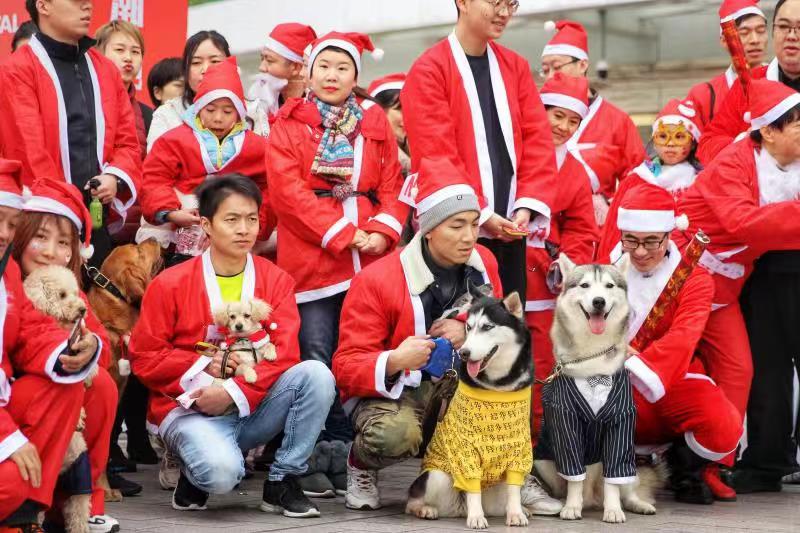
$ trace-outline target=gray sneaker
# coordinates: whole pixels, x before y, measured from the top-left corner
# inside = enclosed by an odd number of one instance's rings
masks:
[[[317,498],[331,498],[335,497],[335,487],[325,474],[321,472],[316,472],[311,474],[305,475],[298,478],[300,486],[302,489],[305,496]]]
[[[534,515],[550,516],[559,514],[564,505],[560,501],[551,497],[550,496],[535,476],[528,474],[525,479],[525,482],[521,490],[521,504]]]
[[[346,471],[341,473],[333,474],[328,474],[328,478],[333,485],[337,496],[346,496],[347,492],[347,475]]]

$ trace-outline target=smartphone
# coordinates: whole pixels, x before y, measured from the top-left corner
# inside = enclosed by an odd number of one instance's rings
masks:
[[[75,355],[71,347],[80,339],[81,335],[81,326],[83,322],[85,315],[85,311],[83,311],[78,318],[73,326],[69,336],[67,348],[69,355]]]
[[[508,235],[517,237],[521,237],[528,236],[529,232],[526,230],[517,230],[519,231],[512,230],[506,227],[503,227],[504,232]]]

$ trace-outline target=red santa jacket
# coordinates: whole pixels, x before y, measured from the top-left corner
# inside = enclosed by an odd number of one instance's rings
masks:
[[[395,137],[382,109],[376,106],[364,111],[360,134],[355,143],[355,168],[350,180],[356,191],[375,193],[379,202],[376,206],[365,196],[350,197],[343,202],[333,198],[316,196],[313,190],[331,190],[331,183],[319,176],[311,173],[312,164],[323,132],[320,115],[315,104],[299,99],[292,99],[282,107],[270,133],[267,164],[273,206],[278,218],[279,237],[278,265],[292,275],[297,284],[297,303],[303,303],[316,300],[346,291],[353,276],[378,257],[361,254],[349,247],[357,229],[369,232],[378,232],[387,237],[391,248],[399,239],[408,209],[398,198],[402,184]]]
[[[427,335],[424,309],[420,296],[434,280],[423,258],[421,244],[421,235],[417,234],[403,250],[398,250],[365,269],[356,276],[345,299],[341,315],[339,345],[334,355],[332,368],[345,409],[351,410],[359,398],[380,397],[398,399],[404,387],[418,387],[422,377],[420,370],[401,375],[391,388],[386,388],[386,365],[390,352],[410,336]],[[502,297],[502,288],[494,256],[485,248],[477,245],[467,264],[482,273],[486,283],[492,283],[495,296]]]
[[[627,114],[600,96],[596,96],[589,108],[589,112],[569,142],[572,153],[586,164],[593,192],[602,194],[607,198],[612,198],[617,190],[618,183],[625,178],[628,173],[646,158],[646,153],[638,131],[635,125]]]
[[[193,129],[188,124],[182,124],[159,137],[154,144],[145,161],[141,204],[143,215],[148,222],[155,223],[155,213],[164,210],[177,210],[182,208],[181,200],[177,194],[190,195],[198,185],[210,176],[237,173],[250,177],[262,192],[263,201],[260,217],[261,230],[258,238],[266,239],[275,227],[275,220],[270,207],[265,164],[266,140],[250,131],[245,131],[242,142],[236,144],[237,152],[225,165],[218,170],[212,163]]]
[[[734,83],[737,79],[737,75],[732,66],[725,71],[707,82],[699,83],[692,87],[687,96],[687,100],[692,102],[694,109],[697,113],[693,120],[703,132],[706,127],[720,111],[729,92]]]
[[[550,231],[547,241],[557,246],[560,252],[566,254],[575,264],[585,264],[591,262],[593,258],[594,246],[599,237],[599,233],[594,215],[591,189],[585,168],[570,153],[566,153],[560,165],[556,196],[554,201]],[[555,309],[555,296],[546,286],[546,275],[549,267],[553,260],[547,250],[542,247],[527,246],[527,284],[526,311],[530,312]]]
[[[129,348],[133,372],[151,391],[148,419],[162,431],[176,418],[193,412],[187,397],[193,391],[213,384],[213,377],[203,371],[213,359],[198,355],[194,345],[201,340],[218,345],[225,338],[214,325],[212,310],[224,303],[210,258],[211,251],[207,250],[204,254],[164,271],[154,279],[144,295],[140,317],[132,333]],[[276,361],[262,361],[256,366],[257,382],[247,383],[242,376],[227,379],[223,385],[237,406],[241,418],[254,411],[272,386],[283,373],[299,361],[298,337],[300,321],[294,298],[294,283],[289,275],[265,259],[248,255],[242,290],[242,301],[257,297],[269,303],[273,310],[269,320],[277,324],[277,328],[269,333],[276,348]]]
[[[773,194],[771,190],[761,190],[760,176],[769,172],[769,157],[759,145],[746,138],[727,148],[698,176],[694,186],[687,190],[679,200],[678,212],[688,215],[690,227],[686,234],[675,232],[674,239],[679,246],[686,245],[688,238],[701,228],[712,241],[700,263],[713,273],[715,284],[714,304],[718,306],[736,303],[744,282],[752,271],[754,260],[768,251],[800,249],[800,201],[765,201],[764,196]],[[800,191],[787,190],[787,198],[796,198]],[[778,179],[788,183],[786,178],[778,175]]]
[[[71,384],[82,382],[96,363],[98,356],[80,373],[67,376],[58,375],[55,371],[55,364],[58,357],[66,348],[68,333],[61,328],[54,319],[38,312],[24,294],[19,268],[13,260],[9,260],[8,266],[0,282],[0,325],[2,329],[0,353],[0,463],[28,441],[20,431],[17,425],[5,409],[13,392],[12,377],[24,374],[34,374],[50,378],[54,383]],[[100,350],[104,349],[101,343]]]
[[[638,166],[621,182],[608,211],[605,225],[601,231],[602,235],[596,256],[605,260],[611,252],[619,243],[621,236],[617,223],[619,207],[627,191],[639,184],[646,182],[656,185],[670,191],[677,201],[685,191],[691,186],[696,179],[698,172],[692,165],[687,162],[668,167],[663,167],[659,176],[655,176],[651,170],[649,161],[645,161]]]
[[[481,223],[485,222],[495,211],[493,178],[489,150],[487,146],[482,112],[471,69],[463,49],[452,33],[448,38],[430,48],[413,64],[401,93],[404,117],[412,159],[412,172],[416,172],[424,157],[447,157],[469,177],[481,203]],[[527,208],[549,219],[556,188],[556,170],[553,145],[547,118],[527,61],[516,53],[494,42],[490,42],[487,49],[495,102],[507,150],[515,171],[508,206],[499,206],[498,212],[510,217],[517,208]],[[549,226],[549,220],[531,221],[531,230]]]
[[[625,364],[634,386],[648,402],[654,403],[661,399],[675,382],[692,377],[695,367],[690,368],[696,347],[702,335],[711,310],[711,302],[714,289],[712,279],[706,270],[696,267],[677,295],[677,303],[662,318],[670,327],[665,333],[642,349],[640,353],[629,358]],[[655,271],[645,276],[630,265],[627,275],[628,295],[631,312],[627,340],[633,340],[682,258],[676,245],[670,241],[668,255]],[[611,259],[614,263],[621,256],[621,244],[611,253]]]
[[[744,116],[748,109],[748,103],[740,81],[736,79],[724,103],[715,116],[711,123],[707,125],[700,140],[697,152],[697,158],[707,167],[713,159],[728,146],[741,134],[749,130],[750,124],[744,121]],[[764,78],[774,81],[780,81],[780,68],[776,58],[769,65],[750,70],[754,80]]]
[[[67,119],[60,86],[52,62],[39,41],[34,36],[27,47],[23,47],[5,61],[0,72],[0,117],[0,138],[4,139],[3,152],[6,158],[23,161],[22,177],[24,185],[30,185],[35,179],[44,178],[71,182],[67,133]],[[117,67],[93,47],[87,52],[86,57],[92,77],[97,137],[97,158],[102,172],[119,177],[127,186],[127,191],[122,190],[112,204],[115,211],[123,217],[136,200],[140,190],[141,170],[141,155],[130,98],[124,87]]]

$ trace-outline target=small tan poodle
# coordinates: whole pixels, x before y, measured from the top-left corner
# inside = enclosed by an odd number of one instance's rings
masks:
[[[268,330],[275,330],[276,324],[265,325],[272,312],[272,307],[261,299],[253,299],[249,301],[226,303],[215,309],[213,314],[215,323],[221,333],[225,335],[225,340],[220,348],[227,351],[231,354],[236,354],[241,363],[236,370],[235,375],[243,375],[247,383],[253,383],[258,379],[254,368],[261,360],[274,361],[277,357],[275,346],[272,344]]]

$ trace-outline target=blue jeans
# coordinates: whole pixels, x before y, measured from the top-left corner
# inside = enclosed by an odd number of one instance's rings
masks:
[[[307,469],[306,462],[312,452],[335,393],[334,379],[329,369],[317,361],[304,361],[290,368],[276,381],[258,407],[250,416],[239,418],[237,413],[213,417],[197,413],[177,418],[168,426],[163,437],[167,446],[179,455],[183,463],[182,472],[195,487],[211,494],[223,494],[229,492],[241,481],[245,472],[242,452],[266,443],[283,430],[284,436],[269,472],[269,480],[280,481],[287,475],[302,475]]]
[[[346,293],[344,292],[336,295],[298,305],[301,322],[299,341],[301,353],[301,359],[308,361],[320,361],[330,368],[332,364],[332,359],[338,345],[339,324],[341,311]],[[342,441],[348,443],[353,440],[353,431],[352,426],[342,407],[338,393],[326,419],[325,426],[318,440],[325,441]]]

